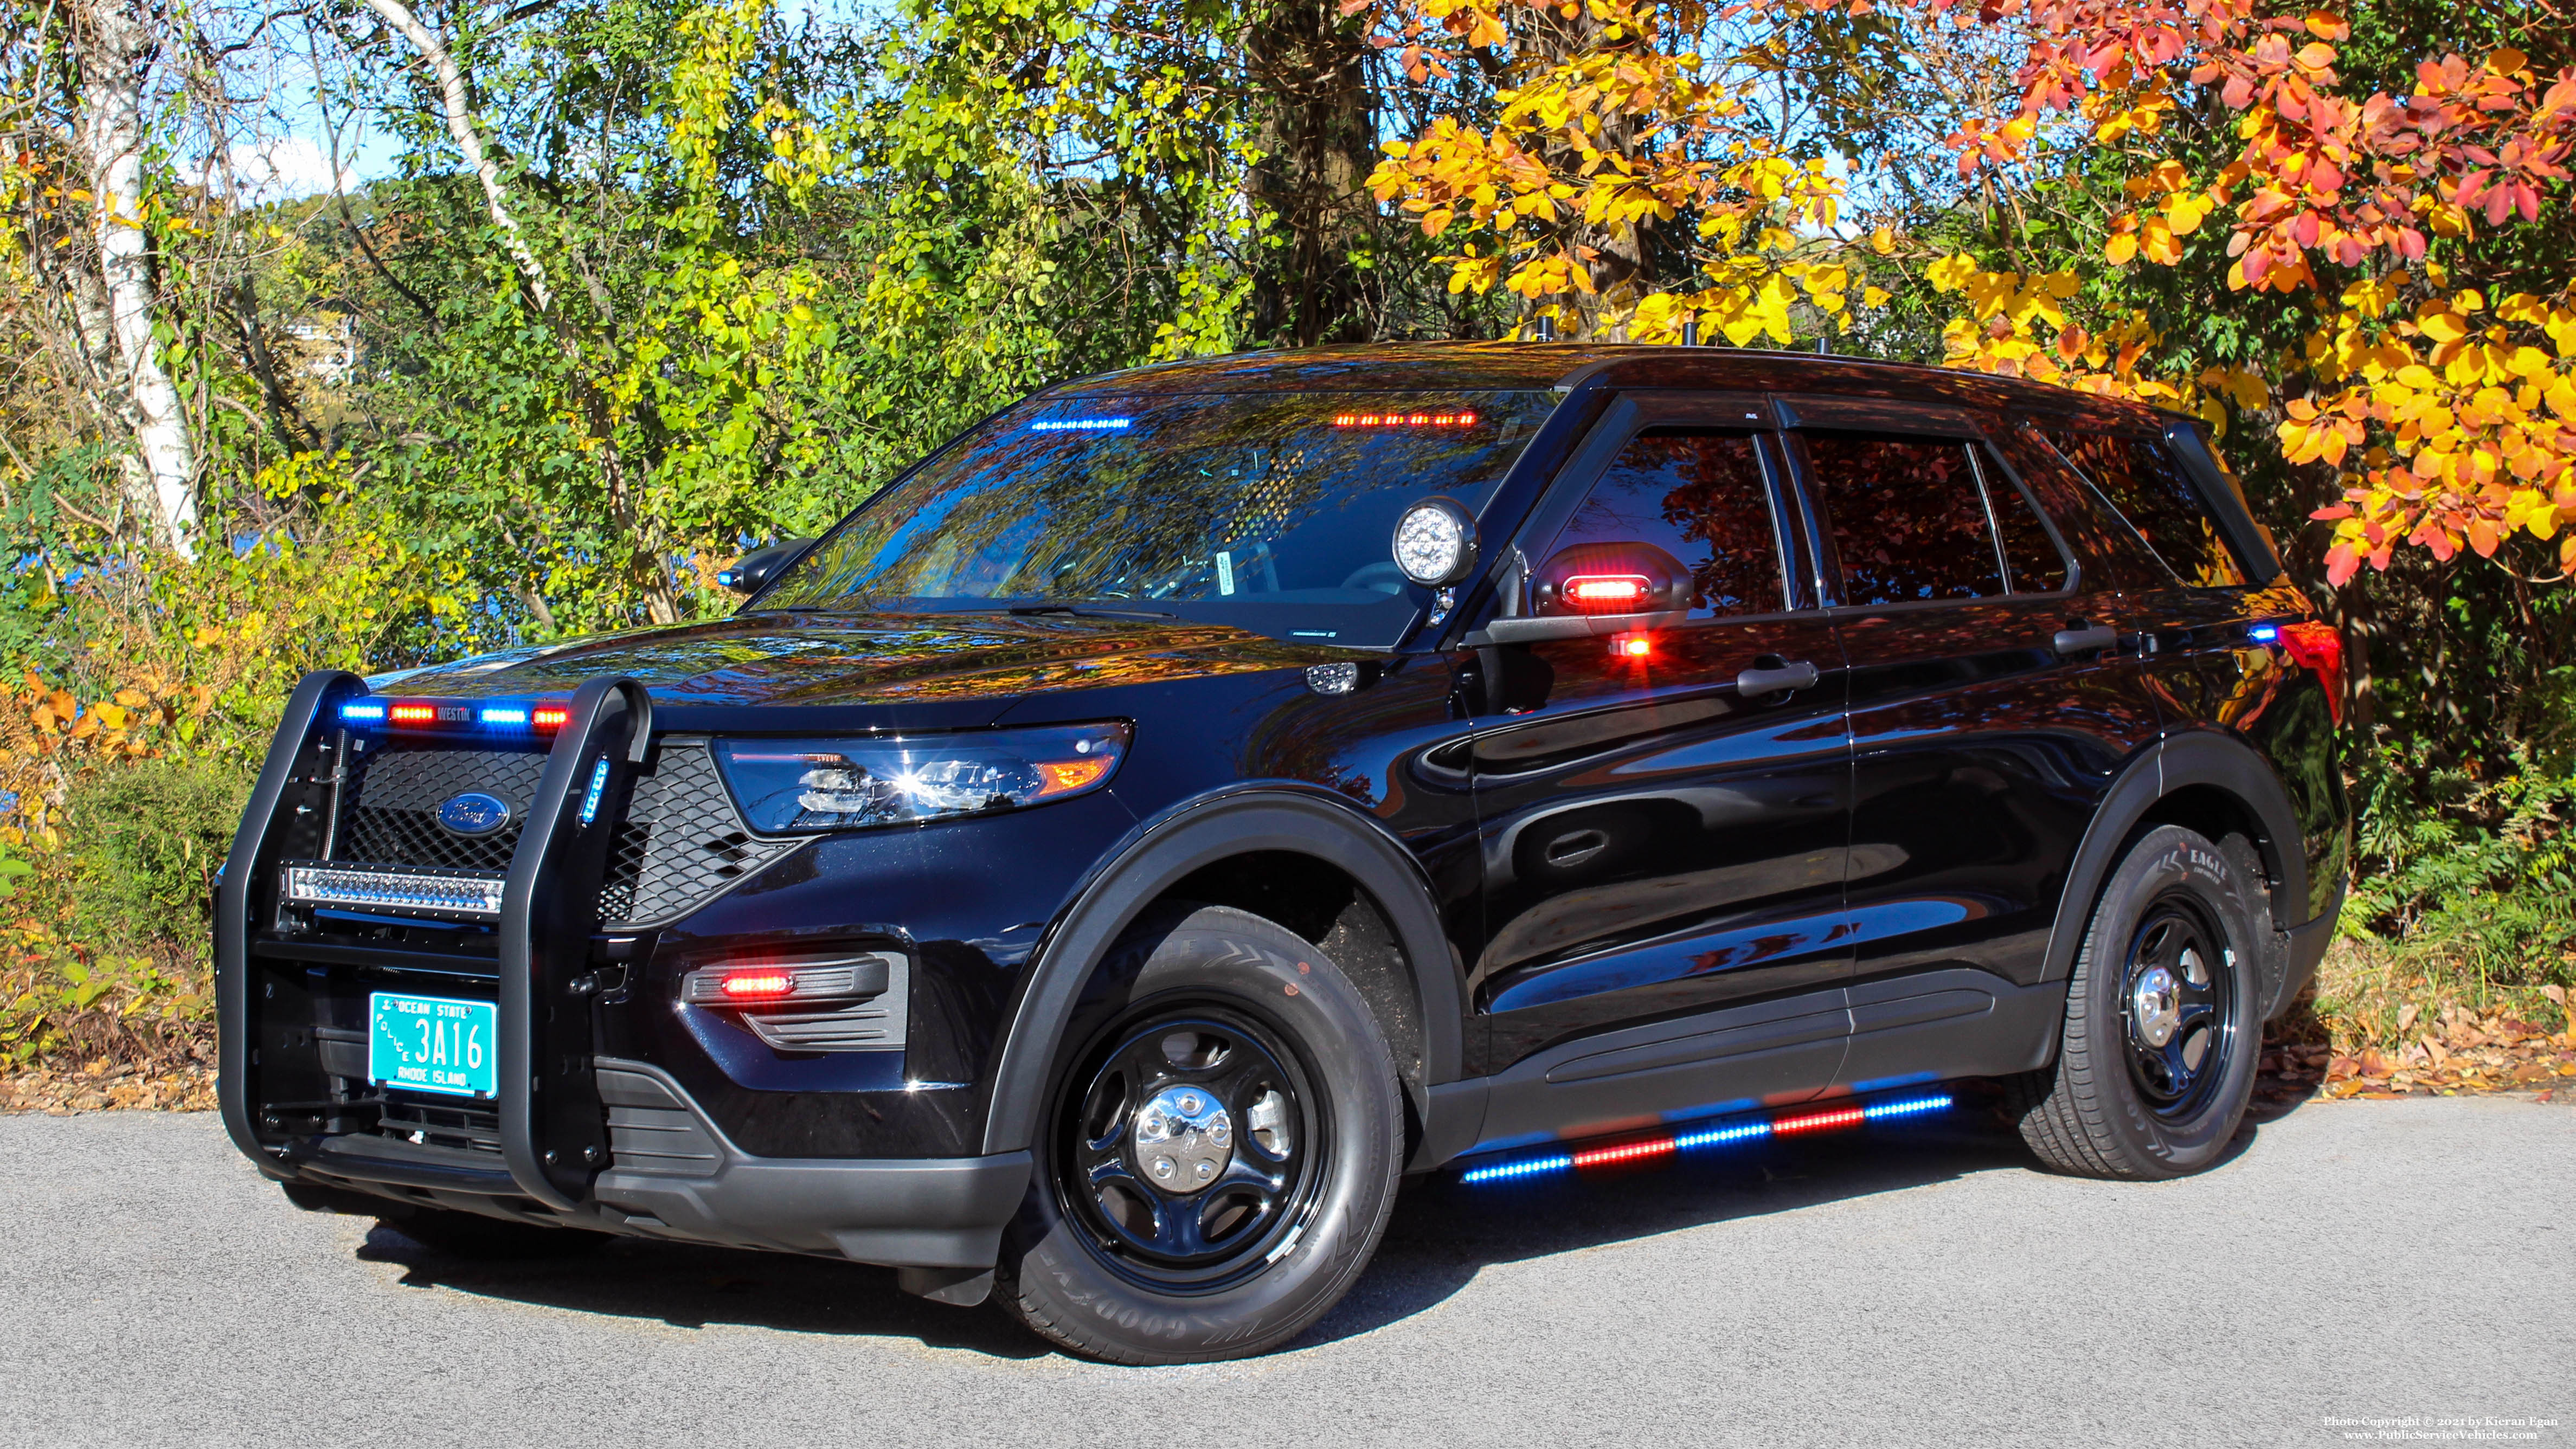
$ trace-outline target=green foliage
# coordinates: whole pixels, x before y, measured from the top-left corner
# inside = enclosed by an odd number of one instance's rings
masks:
[[[210,934],[214,876],[227,854],[249,793],[249,778],[231,761],[202,763],[153,758],[99,776],[74,790],[68,812],[75,832],[75,938],[97,949],[132,952],[160,943],[195,943]]]
[[[2438,979],[2473,1005],[2485,1006],[2501,992],[2517,996],[2547,985],[2576,985],[2576,772],[2544,766],[2517,750],[2511,773],[2482,783],[2461,769],[2424,770],[2424,756],[2383,749],[2362,776],[2355,879],[2341,929],[2346,936],[2373,946],[2400,974]]]

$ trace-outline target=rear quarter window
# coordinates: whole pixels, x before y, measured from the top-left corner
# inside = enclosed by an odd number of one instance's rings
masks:
[[[2071,466],[2096,497],[2132,529],[2165,567],[2188,588],[2238,587],[2247,584],[2247,572],[2218,521],[2177,458],[2162,439],[2115,432],[2082,430],[2070,423],[2053,420],[2036,426],[2041,435]]]

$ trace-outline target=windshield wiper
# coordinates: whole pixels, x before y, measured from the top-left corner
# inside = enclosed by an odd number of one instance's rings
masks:
[[[1178,616],[1170,612],[1144,609],[1107,608],[1067,603],[1048,602],[1010,606],[1008,612],[1016,616],[1059,614],[1082,617],[1170,619]]]

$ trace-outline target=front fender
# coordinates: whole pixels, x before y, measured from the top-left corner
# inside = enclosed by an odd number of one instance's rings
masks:
[[[1177,803],[1143,824],[1132,838],[1088,877],[1042,939],[1010,1021],[996,1067],[983,1151],[1016,1152],[1030,1147],[1066,1025],[1091,970],[1130,925],[1165,892],[1204,866],[1247,852],[1283,851],[1315,857],[1356,879],[1392,925],[1409,965],[1423,1026],[1425,1087],[1454,1081],[1460,1072],[1462,1000],[1459,972],[1433,904],[1431,885],[1413,854],[1381,824],[1331,793],[1292,781],[1234,785]],[[1430,1104],[1415,1102],[1428,1118]]]

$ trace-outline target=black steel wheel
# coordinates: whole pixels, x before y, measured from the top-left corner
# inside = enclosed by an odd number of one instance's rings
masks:
[[[2063,1172],[2146,1181],[2201,1171],[2223,1157],[2250,1100],[2260,1032],[2255,971],[2269,944],[2268,888],[2251,867],[2257,857],[2240,838],[2221,845],[2180,826],[2157,826],[2137,837],[2102,888],[2073,970],[2056,1062],[2007,1085],[2024,1138],[2044,1163]]]
[[[1201,1361],[1253,1355],[1289,1339],[1336,1303],[1373,1252],[1393,1203],[1402,1147],[1401,1091],[1387,1044],[1361,992],[1309,943],[1269,921],[1227,908],[1169,910],[1139,924],[1100,967],[1068,1031],[1036,1151],[1036,1172],[1021,1211],[1005,1235],[995,1295],[1032,1330],[1089,1358],[1137,1364]]]
[[[1166,1000],[1119,1027],[1093,1058],[1083,1088],[1065,1095],[1053,1184],[1065,1206],[1090,1228],[1104,1261],[1147,1284],[1201,1289],[1258,1266],[1261,1253],[1303,1223],[1320,1176],[1309,1167],[1329,1155],[1329,1120],[1316,1110],[1306,1072],[1276,1029],[1222,1003]]]
[[[2237,990],[2234,960],[2200,900],[2187,888],[2175,887],[2153,900],[2130,940],[2120,1000],[2133,1080],[2142,1099],[2161,1120],[2186,1120],[2197,1112],[2226,1077],[2229,1059],[2236,1050],[2232,999]]]

